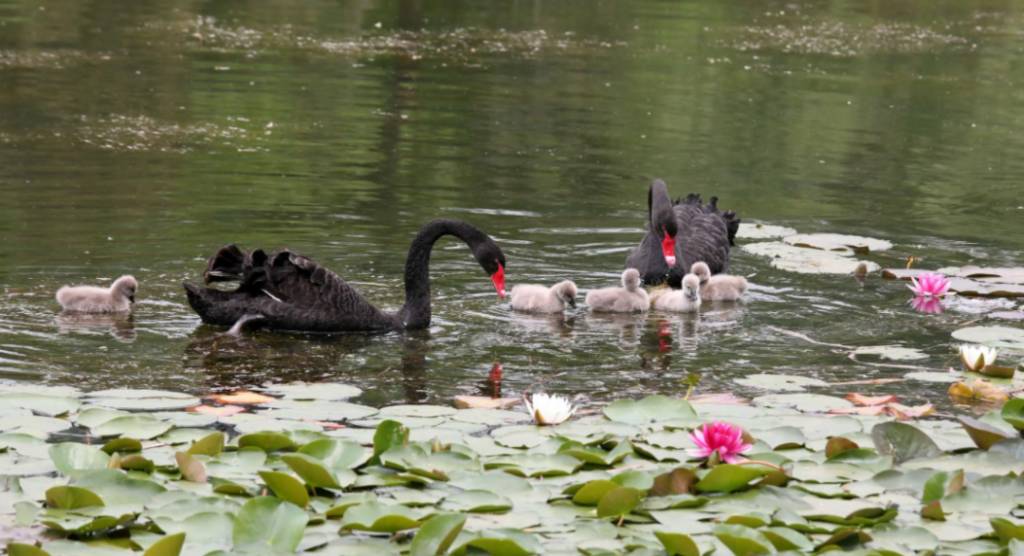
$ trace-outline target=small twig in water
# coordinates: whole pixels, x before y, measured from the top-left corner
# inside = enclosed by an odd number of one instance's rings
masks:
[[[851,346],[821,342],[812,339],[804,334],[780,328],[773,326],[769,326],[768,329],[787,335],[801,339],[814,344],[833,347],[837,347],[845,349],[856,349],[855,347]]]

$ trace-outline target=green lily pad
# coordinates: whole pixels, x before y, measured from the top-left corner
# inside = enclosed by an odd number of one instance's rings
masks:
[[[419,417],[423,418],[436,417],[445,417],[454,415],[459,411],[452,407],[433,405],[395,405],[386,407],[380,410],[379,416],[382,418],[388,418],[400,421],[402,417]]]
[[[456,421],[493,426],[504,425],[530,420],[531,418],[527,413],[497,409],[474,408],[459,410],[450,417]]]
[[[195,455],[217,456],[222,452],[225,444],[225,437],[224,433],[218,432],[214,432],[201,438],[193,443],[188,449],[187,453]]]
[[[290,475],[284,473],[268,471],[260,471],[259,475],[277,497],[300,508],[305,508],[309,502],[309,497],[306,489],[300,481]]]
[[[757,530],[741,525],[720,524],[713,527],[712,534],[735,554],[741,554],[776,553],[775,548],[769,538]]]
[[[601,410],[607,419],[633,425],[644,424],[656,421],[665,421],[675,419],[692,419],[698,416],[690,404],[683,400],[660,395],[645,397],[639,402],[627,399],[617,400]]]
[[[304,453],[282,455],[282,459],[307,485],[317,488],[329,488],[340,489],[352,485],[356,479],[356,474],[346,468],[328,468],[322,461]]]
[[[731,464],[722,464],[714,467],[695,485],[695,489],[700,492],[732,492],[747,486],[750,482],[767,474],[768,471],[750,466],[743,466]]]
[[[115,452],[132,452],[142,450],[142,445],[139,440],[132,438],[118,438],[110,441],[103,445],[101,449],[106,454],[111,455]]]
[[[433,556],[444,555],[455,541],[462,529],[467,519],[465,515],[457,514],[438,514],[423,523],[410,545],[410,556]]]
[[[813,549],[814,545],[806,536],[792,529],[784,527],[770,527],[759,530],[773,545],[777,550],[782,551],[792,550],[793,551],[809,551]]]
[[[775,391],[804,392],[805,390],[804,386],[828,386],[827,382],[817,379],[788,375],[764,374],[752,374],[741,378],[733,379],[733,382],[744,386]]]
[[[157,437],[171,429],[173,425],[155,419],[149,415],[141,414],[128,415],[130,416],[115,417],[93,428],[92,432],[99,436],[124,436],[141,440],[147,440]]]
[[[803,446],[806,441],[804,436],[800,429],[790,426],[782,426],[762,431],[756,433],[755,438],[760,441],[766,443],[772,450],[789,449],[797,448]]]
[[[169,534],[152,545],[144,552],[143,556],[179,556],[184,545],[186,533]]]
[[[836,234],[832,233],[814,233],[812,234],[797,234],[785,237],[783,241],[788,244],[800,247],[804,247],[829,251],[843,251],[860,252],[865,250],[874,251],[884,251],[892,248],[892,244],[888,241],[860,236]]]
[[[49,450],[49,454],[58,470],[64,475],[75,477],[91,470],[103,469],[108,466],[110,459],[109,455],[96,448],[77,443],[66,442],[54,445]]]
[[[373,454],[356,442],[333,439],[323,439],[311,442],[300,448],[298,452],[316,458],[332,469],[353,469],[365,464]]]
[[[610,492],[624,486],[609,480],[595,480],[587,483],[574,493],[572,500],[575,504],[586,506],[597,506],[603,497]]]
[[[457,512],[496,513],[502,513],[512,509],[512,502],[508,499],[491,492],[482,490],[472,490],[454,494],[448,495],[441,506],[442,510]]]
[[[420,518],[421,514],[415,510],[402,505],[386,506],[376,501],[369,501],[347,509],[341,525],[341,529],[368,531],[382,533],[395,533],[403,530],[415,528],[421,525]]]
[[[283,396],[288,399],[301,400],[339,400],[351,398],[362,394],[362,390],[354,386],[336,383],[296,383],[285,385],[266,385],[262,390]]]
[[[1024,398],[1014,398],[1005,403],[1001,409],[1000,414],[1002,419],[1013,426],[1017,431],[1024,431]]]
[[[794,394],[776,394],[757,397],[751,401],[757,406],[772,408],[793,408],[805,413],[826,413],[834,410],[853,407],[852,403],[844,399],[820,394],[798,393]]]
[[[858,347],[854,352],[855,355],[876,355],[888,360],[916,360],[928,358],[928,355],[916,349],[898,346],[866,346]]]
[[[605,450],[598,447],[586,446],[579,442],[573,441],[566,442],[559,448],[558,453],[571,456],[585,463],[595,465],[610,466],[615,464],[634,452],[631,443],[625,439],[620,439],[616,445],[610,450]]]
[[[250,447],[255,447],[269,453],[270,452],[284,450],[294,446],[294,441],[287,436],[273,432],[260,432],[241,435],[238,440],[238,444],[239,448]]]
[[[987,450],[995,443],[1005,439],[1014,437],[1011,434],[992,425],[970,417],[960,416],[956,419],[958,419],[977,446],[983,450]]]
[[[925,433],[919,429],[910,425],[898,422],[879,423],[873,427],[871,434],[875,447],[879,454],[892,455],[897,462],[901,463],[917,458],[928,458],[938,456],[942,452],[932,439]]]
[[[570,456],[562,454],[523,454],[514,456],[505,456],[493,459],[485,464],[486,469],[499,468],[508,473],[523,477],[552,477],[572,474],[583,465],[582,461]]]
[[[654,534],[662,544],[666,552],[671,556],[701,556],[701,552],[698,546],[688,535],[659,531],[655,531]]]
[[[292,553],[300,543],[308,521],[307,514],[299,507],[274,497],[258,497],[249,501],[239,510],[234,522],[232,536],[235,549],[255,552]]]
[[[611,517],[621,517],[631,512],[642,502],[643,494],[640,490],[630,487],[619,487],[609,492],[603,496],[597,507],[597,515],[602,518]]]
[[[165,492],[166,488],[154,481],[131,478],[122,471],[113,469],[101,469],[89,472],[76,480],[75,486],[87,489],[98,495],[104,502],[106,506],[117,506],[140,505],[144,504],[158,493]]]
[[[0,397],[0,403],[5,403],[33,411],[40,414],[51,417],[77,411],[81,406],[81,402],[75,397],[54,396],[34,393],[2,393]]]
[[[94,493],[86,489],[73,486],[57,486],[46,491],[46,503],[48,507],[71,510],[92,506],[104,506],[102,499]]]
[[[489,529],[481,531],[475,535],[467,535],[465,539],[459,538],[455,543],[455,548],[451,553],[458,554],[465,553],[466,549],[470,547],[479,549],[493,556],[528,556],[534,554],[539,554],[543,551],[541,546],[534,536],[517,529],[510,529],[501,528],[497,529]]]
[[[800,273],[817,274],[852,274],[860,264],[866,264],[870,273],[881,269],[876,263],[869,261],[862,261],[852,257],[852,251],[835,252],[801,247],[797,247],[780,242],[747,243],[741,247],[744,251],[756,255],[769,257],[771,266],[777,269]]]
[[[957,329],[952,334],[953,338],[966,342],[977,343],[992,347],[999,347],[1024,350],[1024,329],[1004,326],[974,326]]]

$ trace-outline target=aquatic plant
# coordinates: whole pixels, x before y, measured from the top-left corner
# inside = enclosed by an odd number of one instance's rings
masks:
[[[950,280],[941,274],[929,272],[923,272],[916,278],[911,278],[913,285],[908,287],[917,296],[922,297],[941,296],[946,294],[950,288]]]
[[[748,450],[753,446],[743,442],[742,429],[727,423],[715,421],[710,424],[706,423],[692,432],[689,437],[699,448],[688,451],[691,456],[706,458],[710,456],[717,451],[721,460],[727,463],[734,463],[740,460],[737,455]]]
[[[964,363],[971,371],[980,371],[985,367],[994,363],[998,355],[998,349],[981,345],[966,344],[959,346],[959,352]]]
[[[536,422],[542,425],[556,425],[570,419],[577,409],[570,402],[568,398],[556,395],[540,394],[533,394],[532,401],[526,400],[525,402],[529,412]]]

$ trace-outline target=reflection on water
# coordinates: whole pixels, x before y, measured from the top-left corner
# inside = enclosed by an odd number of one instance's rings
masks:
[[[117,340],[123,342],[133,342],[137,336],[134,326],[134,319],[132,314],[91,314],[71,312],[63,312],[56,317],[59,333],[64,334],[75,333],[101,335],[109,333]]]
[[[730,269],[757,278],[743,304],[706,304],[699,315],[594,315],[583,307],[555,316],[517,315],[490,293],[491,286],[460,245],[442,239],[431,263],[434,325],[422,333],[337,337],[245,331],[238,338],[202,325],[186,305],[180,282],[200,280],[206,256],[222,244],[287,247],[322,262],[384,309],[401,306],[403,265],[409,241],[422,224],[437,217],[464,218],[498,239],[508,259],[508,283],[575,281],[582,290],[618,283],[625,256],[642,237],[649,180],[663,177],[675,196],[698,191],[749,222],[769,222],[807,232],[837,232],[887,238],[896,248],[866,257],[884,267],[962,265],[1017,266],[1024,141],[1016,124],[1024,110],[1012,69],[1023,47],[1021,0],[980,8],[963,0],[898,3],[843,2],[780,5],[618,0],[479,4],[378,0],[214,2],[46,0],[0,7],[0,379],[75,385],[85,389],[131,386],[203,392],[291,380],[337,380],[363,387],[362,403],[446,402],[459,393],[516,396],[540,377],[563,373],[544,387],[597,402],[654,392],[680,394],[690,371],[703,376],[697,391],[759,394],[732,381],[748,373],[781,372],[842,382],[882,370],[850,361],[845,354],[774,331],[784,328],[829,344],[915,346],[930,356],[919,365],[937,369],[948,357],[950,332],[996,308],[1015,310],[1018,303],[947,299],[940,313],[914,310],[902,284],[866,277],[791,274],[771,268],[768,260],[733,249]],[[130,318],[68,319],[52,299],[57,287],[131,273],[141,280],[138,301]],[[941,384],[906,382],[872,386],[871,394],[898,394],[907,405],[932,401],[951,411]]]

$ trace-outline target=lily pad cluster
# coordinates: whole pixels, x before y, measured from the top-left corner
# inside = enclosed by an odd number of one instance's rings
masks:
[[[788,228],[759,224],[746,225],[742,224],[736,237],[749,240],[757,240],[781,238],[781,241],[751,242],[743,245],[742,249],[752,254],[770,257],[772,267],[799,273],[822,274],[841,274],[864,273],[879,270],[880,266],[873,262],[857,259],[854,255],[866,255],[874,251],[881,251],[891,249],[893,245],[888,241],[859,236],[826,233],[802,234]]]
[[[7,549],[14,556],[66,555],[155,556],[244,554],[491,554],[495,555],[564,554],[690,555],[848,551],[857,554],[1021,554],[1024,531],[1024,439],[1024,400],[1014,400],[1001,411],[976,420],[896,422],[884,417],[857,415],[829,416],[818,412],[848,401],[805,393],[773,394],[754,399],[754,406],[712,402],[697,404],[663,396],[616,401],[595,414],[553,427],[535,426],[525,412],[423,405],[370,408],[338,399],[358,394],[358,389],[343,385],[301,385],[276,389],[255,411],[221,416],[162,408],[198,398],[170,392],[105,392],[82,396],[69,389],[10,387],[0,400],[0,468],[5,488],[0,495]],[[689,431],[713,419],[743,427],[748,459],[726,465],[716,455],[695,459]],[[147,398],[161,410],[129,414],[118,407]]]

